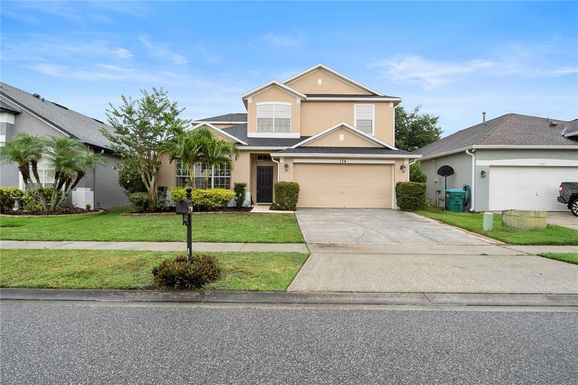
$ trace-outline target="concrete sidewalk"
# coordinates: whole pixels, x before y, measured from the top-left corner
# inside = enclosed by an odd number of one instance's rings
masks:
[[[186,242],[110,242],[88,241],[18,241],[2,240],[0,243],[0,249],[78,249],[101,250],[128,250],[151,251],[186,251]],[[271,243],[215,243],[193,242],[193,251],[210,252],[295,252],[308,253],[309,251],[305,244]]]

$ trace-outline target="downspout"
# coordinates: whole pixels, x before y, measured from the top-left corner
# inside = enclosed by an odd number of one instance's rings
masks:
[[[277,172],[277,182],[281,181],[280,180],[280,171],[281,173],[280,161],[276,161],[274,157],[270,153],[271,159],[272,161],[277,164],[278,167]]]
[[[281,181],[280,180],[280,176],[281,170],[280,161],[276,161],[274,157],[270,153],[271,159],[276,165],[277,163],[277,182]],[[273,185],[273,202],[275,202],[275,189]]]
[[[475,173],[476,159],[475,150],[466,150],[465,153],[470,156],[472,157],[472,167],[471,171],[472,179],[471,200],[471,206],[469,211],[474,213],[475,209],[475,181],[476,177]]]

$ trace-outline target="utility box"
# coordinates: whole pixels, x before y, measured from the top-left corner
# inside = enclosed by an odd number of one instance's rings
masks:
[[[94,209],[94,192],[89,188],[79,187],[72,191],[72,202],[73,206],[84,209],[89,205],[91,209]]]
[[[502,222],[503,226],[526,230],[532,230],[545,229],[547,225],[547,213],[544,211],[535,211],[513,210],[507,210],[502,212]]]
[[[461,189],[447,189],[446,192],[446,209],[453,212],[463,212],[464,208],[464,203],[465,191]]]

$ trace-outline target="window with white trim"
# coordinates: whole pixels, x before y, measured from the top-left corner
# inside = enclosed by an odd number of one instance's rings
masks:
[[[231,169],[226,165],[214,166],[208,169],[206,165],[201,163],[197,163],[193,166],[194,178],[194,188],[205,188],[206,183],[208,188],[219,188],[230,189],[231,185]],[[176,182],[177,187],[184,187],[189,185],[189,174],[187,170],[182,167],[181,161],[177,161]],[[209,173],[208,184],[206,179],[207,173]]]
[[[355,128],[363,132],[368,134],[373,135],[374,131],[374,104],[356,104],[354,113],[355,117]]]
[[[261,103],[256,106],[257,125],[256,130],[257,132],[270,133],[291,133],[291,104],[271,103]]]

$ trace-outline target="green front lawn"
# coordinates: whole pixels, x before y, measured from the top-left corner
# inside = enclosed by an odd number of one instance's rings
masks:
[[[96,289],[150,289],[153,283],[152,268],[165,258],[169,258],[183,253],[103,250],[45,250],[3,249],[0,253],[0,287],[57,288]],[[205,289],[226,290],[277,291],[285,291],[307,258],[308,254],[298,253],[244,253],[222,252],[214,254],[219,257],[223,267],[223,273],[220,279],[208,285]]]
[[[114,210],[100,214],[24,217],[0,216],[0,239],[8,240],[85,241],[185,241],[186,237],[181,215],[145,215],[141,216],[121,215],[127,210]],[[193,215],[193,240],[201,242],[241,242],[264,243],[300,243],[304,240],[294,214],[257,214],[237,213],[206,213]]]
[[[578,265],[578,253],[543,253],[538,255],[548,258],[553,259]]]
[[[416,213],[424,216],[486,236],[509,244],[524,245],[578,245],[578,231],[573,229],[549,224],[545,230],[538,230],[526,231],[502,226],[501,214],[494,214],[494,223],[493,230],[488,232],[483,231],[483,214],[479,213],[475,214],[469,213],[457,213],[431,208]]]

